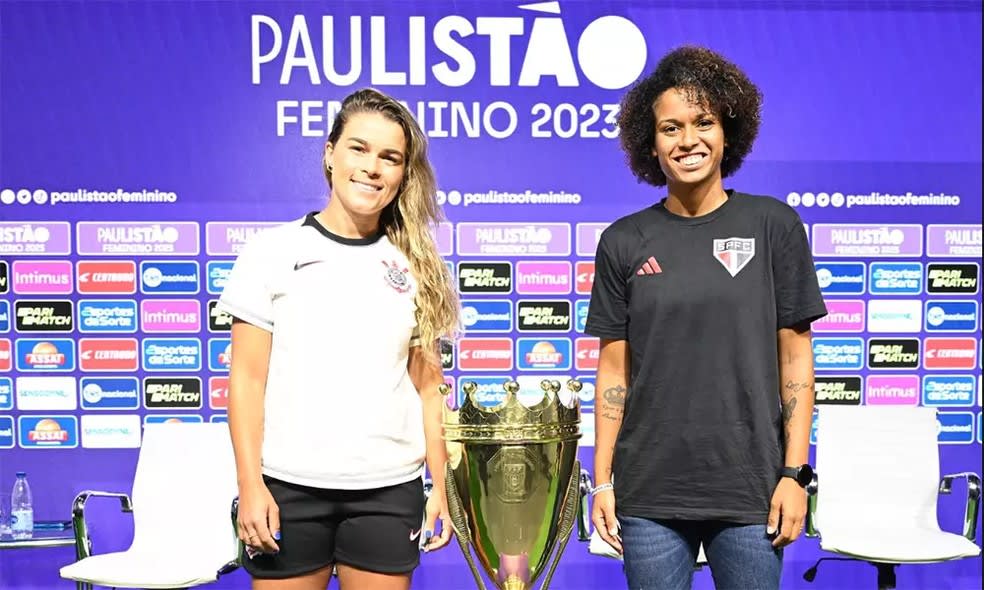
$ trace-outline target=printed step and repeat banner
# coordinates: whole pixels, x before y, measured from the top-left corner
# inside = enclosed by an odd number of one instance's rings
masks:
[[[583,463],[591,466],[598,340],[583,334],[599,234],[612,220],[662,199],[665,191],[635,182],[619,149],[616,118],[620,96],[668,50],[688,42],[710,46],[740,64],[764,92],[763,126],[754,151],[727,187],[778,198],[798,210],[807,228],[830,315],[813,325],[818,404],[931,406],[939,410],[939,438],[945,471],[981,470],[981,220],[980,4],[904,2],[891,10],[848,3],[748,3],[747,7],[714,2],[432,2],[216,3],[3,3],[0,14],[0,489],[25,468],[35,488],[40,518],[64,513],[73,494],[93,481],[127,490],[144,423],[226,420],[231,319],[214,307],[241,247],[255,233],[323,207],[328,193],[320,167],[321,149],[344,96],[361,86],[374,86],[406,102],[428,136],[445,216],[435,234],[461,294],[466,335],[442,351],[449,383],[476,382],[481,403],[496,404],[507,378],[533,388],[544,378],[583,380]],[[598,565],[608,583],[618,582],[619,568],[572,546],[570,560]],[[800,542],[787,552],[787,560],[816,558],[816,543]],[[962,502],[943,506],[942,523],[960,523]],[[455,549],[426,561],[465,567]],[[844,582],[833,567],[818,579]]]

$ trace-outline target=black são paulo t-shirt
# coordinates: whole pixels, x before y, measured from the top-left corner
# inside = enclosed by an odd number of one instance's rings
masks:
[[[596,257],[596,272],[585,332],[601,338],[627,340],[630,348],[630,379],[623,423],[617,440],[613,466],[618,511],[631,516],[702,520],[717,519],[741,523],[764,523],[783,460],[776,330],[826,315],[805,230],[796,212],[776,199],[728,191],[729,199],[712,213],[692,219],[673,215],[661,203],[615,221],[601,236]]]

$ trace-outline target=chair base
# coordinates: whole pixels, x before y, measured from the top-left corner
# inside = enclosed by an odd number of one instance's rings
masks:
[[[900,564],[867,561],[859,558],[837,557],[825,557],[820,559],[802,575],[807,582],[813,582],[817,574],[819,564],[824,561],[859,561],[870,564],[876,568],[877,572],[877,586],[878,590],[895,590],[896,586],[896,575],[895,568]]]

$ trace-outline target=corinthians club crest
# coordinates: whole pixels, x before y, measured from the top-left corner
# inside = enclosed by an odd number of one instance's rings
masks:
[[[400,267],[396,261],[387,262],[383,260],[383,264],[386,268],[385,279],[388,285],[399,293],[404,293],[410,290],[410,283],[407,275],[408,269]]]
[[[742,238],[732,237],[723,239],[713,239],[713,252],[714,256],[724,267],[734,278],[751,260],[755,254],[755,238]]]

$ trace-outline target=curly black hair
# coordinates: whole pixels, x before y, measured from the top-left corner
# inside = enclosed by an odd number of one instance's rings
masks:
[[[717,53],[702,47],[684,46],[665,55],[651,74],[633,86],[622,99],[618,120],[622,149],[626,154],[629,167],[638,179],[655,186],[665,186],[667,180],[653,151],[655,139],[655,120],[654,103],[667,89],[676,89],[683,92],[689,102],[706,106],[719,117],[723,125],[726,147],[721,166],[722,177],[727,177],[738,169],[750,151],[759,129],[762,98],[761,92],[738,67]]]

